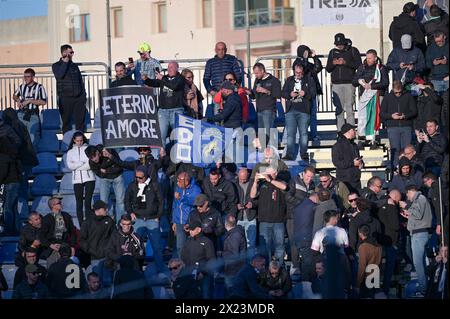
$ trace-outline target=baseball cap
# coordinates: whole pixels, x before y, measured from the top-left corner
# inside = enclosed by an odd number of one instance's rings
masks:
[[[140,45],[139,43],[138,52],[150,52],[151,50],[151,48],[149,44],[145,42],[142,42]]]
[[[345,123],[342,127],[340,133],[343,134],[344,134],[352,129],[356,129],[356,126],[354,126],[348,123]]]
[[[343,45],[347,44],[347,43],[346,39],[343,33],[337,33],[334,37],[335,41],[334,39],[334,44],[337,45]]]
[[[94,203],[93,208],[94,210],[103,209],[101,208],[106,209],[108,208],[107,204],[103,201],[102,200],[98,200]]]
[[[195,220],[189,223],[189,230],[194,230],[198,227],[200,227],[201,229],[202,225],[200,222],[201,221]]]
[[[403,7],[403,11],[404,13],[408,13],[408,14],[412,12],[417,10],[419,7],[418,5],[412,2],[410,2],[406,3]]]
[[[203,206],[208,199],[206,195],[205,194],[201,194],[196,197],[194,202],[194,206]]]
[[[39,268],[34,264],[29,264],[25,266],[25,272],[28,273],[39,272]]]

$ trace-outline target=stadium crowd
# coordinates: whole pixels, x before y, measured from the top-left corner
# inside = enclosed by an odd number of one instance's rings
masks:
[[[163,146],[155,159],[149,146],[138,147],[139,159],[135,161],[120,160],[117,150],[89,144],[85,134],[86,93],[80,69],[73,61],[74,52],[71,45],[61,45],[61,59],[51,66],[56,80],[63,134],[76,127],[66,154],[67,167],[71,170],[79,230],[62,205],[61,195],[54,195],[48,201],[48,210],[30,212],[26,225],[20,225],[17,200],[21,195],[28,201],[28,178],[37,164],[36,147],[40,138],[39,111],[48,102],[45,88],[35,81],[35,70],[25,69],[23,82],[14,93],[17,108],[7,108],[0,119],[0,182],[4,235],[19,236],[13,299],[43,298],[128,299],[155,298],[152,286],[160,284],[171,288],[173,298],[216,298],[216,286],[223,280],[226,298],[293,298],[293,280],[309,286],[317,298],[373,298],[381,292],[387,298],[399,297],[392,294],[393,281],[408,268],[417,278],[416,298],[448,298],[448,112],[449,61],[448,38],[448,15],[435,4],[430,9],[431,19],[422,26],[415,19],[417,6],[410,1],[392,23],[388,32],[394,47],[384,65],[374,49],[367,50],[362,61],[360,52],[343,33],[336,34],[325,68],[331,76],[338,135],[332,150],[332,162],[336,169],[336,176],[308,165],[308,141],[317,142],[317,97],[323,93],[318,75],[324,68],[315,50],[300,44],[291,74],[283,83],[267,71],[261,62],[253,66],[254,84],[252,88],[243,87],[243,71],[236,57],[227,53],[226,43],[218,42],[215,47],[215,56],[206,62],[203,83],[214,102],[209,106],[193,79],[194,73],[188,69],[180,71],[177,61],[170,62],[165,73],[146,42],[138,46],[139,60],[115,63],[116,79],[109,86],[142,85],[159,88],[158,116]],[[169,132],[175,128],[175,114],[183,114],[228,128],[249,126],[250,101],[255,100],[258,128],[273,129],[277,105],[281,98],[285,100],[287,143],[285,155],[281,159],[277,148],[255,140],[258,145],[257,164],[250,166],[222,163],[207,169],[188,163],[176,163],[170,156]],[[365,148],[378,149],[380,141],[377,134],[382,126],[387,132],[391,154],[386,181],[375,175],[362,188],[361,175],[365,162],[359,151]],[[285,161],[295,161],[298,156],[307,164],[301,173],[291,175]],[[381,287],[369,286],[373,267],[381,268]],[[80,283],[72,287],[67,285],[68,267]],[[125,170],[134,170],[134,180],[126,186],[123,176]],[[168,240],[165,248],[161,230],[164,223],[168,225]],[[9,287],[0,271],[0,291]],[[93,202],[93,195],[97,182],[101,198]],[[115,203],[113,215],[107,210],[112,199]],[[357,127],[353,112],[357,94]],[[392,72],[391,91],[388,72]]]

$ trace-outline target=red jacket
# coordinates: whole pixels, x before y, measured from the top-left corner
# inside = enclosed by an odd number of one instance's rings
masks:
[[[237,92],[240,97],[242,105],[242,120],[244,123],[248,121],[249,115],[249,104],[247,96],[246,91],[243,87],[239,87]],[[222,99],[222,95],[220,90],[214,97],[213,102],[217,104],[220,104],[220,109],[223,109]]]

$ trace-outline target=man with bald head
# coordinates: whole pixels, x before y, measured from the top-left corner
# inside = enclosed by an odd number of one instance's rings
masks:
[[[263,172],[266,168],[271,167],[275,169],[278,173],[283,172],[282,176],[283,180],[287,183],[289,182],[290,176],[286,176],[289,170],[288,167],[283,160],[279,159],[276,148],[271,146],[267,146],[264,151],[264,157],[262,162],[256,164],[253,170],[252,169],[251,179],[255,179],[257,173]]]
[[[203,79],[203,83],[208,93],[210,93],[213,98],[219,90],[224,78],[225,74],[229,72],[235,72],[237,84],[241,82],[243,77],[243,70],[240,65],[238,59],[234,56],[227,53],[227,48],[225,42],[218,42],[215,46],[215,51],[216,55],[212,58],[207,61],[206,65]]]
[[[238,209],[237,220],[238,220],[237,224],[242,226],[244,228],[247,241],[247,251],[249,256],[253,256],[255,252],[256,242],[257,213],[256,208],[257,201],[252,199],[250,196],[251,189],[254,181],[249,179],[250,175],[247,168],[244,167],[239,170],[238,176],[238,180],[236,183],[236,188],[238,192],[238,198],[237,211]]]
[[[411,163],[414,170],[417,171],[424,172],[424,164],[417,154],[416,150],[414,146],[410,144],[408,144],[400,155],[400,158],[404,156],[405,157],[410,160]]]
[[[389,296],[390,284],[392,275],[393,275],[396,263],[400,228],[399,218],[400,212],[399,202],[401,201],[401,192],[397,189],[392,189],[389,193],[389,195],[385,203],[378,211],[378,217],[381,224],[382,232],[380,243],[382,245],[385,252],[386,260],[383,285],[383,290],[387,297]]]
[[[168,63],[167,75],[155,71],[155,79],[146,79],[145,84],[152,87],[160,87],[159,96],[158,115],[162,141],[164,146],[169,129],[175,129],[175,120],[176,114],[183,114],[184,109],[183,104],[185,80],[183,76],[178,72],[179,66],[175,60]]]

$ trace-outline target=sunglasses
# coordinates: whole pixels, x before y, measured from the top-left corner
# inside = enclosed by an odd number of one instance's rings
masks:
[[[145,177],[143,176],[135,176],[135,178],[141,180],[145,179]]]
[[[349,199],[348,201],[351,203],[356,201],[358,199],[356,198],[354,199]]]
[[[319,182],[321,183],[326,183],[330,180],[323,180],[321,181]]]
[[[74,54],[76,52],[72,51],[67,53],[71,54]]]
[[[181,265],[177,265],[177,266],[167,268],[171,271],[174,270],[176,270],[181,267],[179,266]]]
[[[235,79],[233,78],[226,78],[225,80],[232,82],[230,81],[235,81]]]

